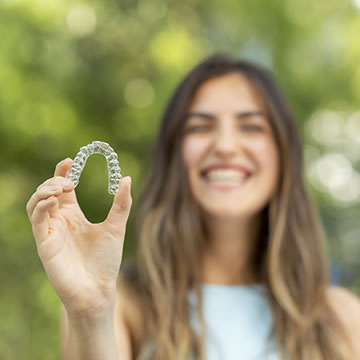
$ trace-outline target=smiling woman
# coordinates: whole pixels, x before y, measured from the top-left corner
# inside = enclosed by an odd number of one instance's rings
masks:
[[[283,95],[268,71],[252,63],[220,55],[208,59],[193,69],[176,90],[165,112],[154,155],[152,171],[139,203],[139,247],[137,265],[132,281],[125,281],[131,289],[135,284],[139,307],[147,310],[143,315],[146,336],[136,349],[152,359],[176,359],[180,351],[199,359],[217,359],[216,346],[226,359],[248,359],[343,360],[352,358],[348,334],[341,313],[334,309],[334,291],[329,285],[328,260],[322,226],[304,185],[302,146],[294,118]],[[253,320],[246,326],[245,314],[251,316],[264,310],[263,320]],[[195,311],[188,302],[188,293],[196,294]],[[258,297],[265,300],[265,309],[256,305]],[[216,322],[212,308],[223,315]],[[271,314],[270,328],[267,319],[267,309]],[[246,295],[256,295],[249,304]],[[277,350],[271,352],[272,339]],[[232,315],[228,315],[223,309],[228,309]],[[254,344],[249,351],[247,344]],[[258,292],[258,284],[264,292]],[[149,356],[149,342],[152,350]]]
[[[268,202],[278,185],[279,157],[276,141],[272,129],[266,114],[268,112],[259,93],[245,77],[237,73],[232,73],[207,81],[198,89],[190,106],[185,126],[185,133],[182,146],[182,152],[192,194],[203,211],[208,213],[208,217],[213,224],[216,219],[210,214],[216,205],[218,218],[233,217],[235,226],[233,230],[233,234],[238,233],[243,219],[247,219],[260,212]]]
[[[130,179],[122,179],[107,219],[101,224],[90,224],[79,208],[72,184],[62,182],[72,162],[68,159],[58,164],[54,177],[41,184],[29,201],[27,207],[39,253],[48,277],[64,305],[62,316],[62,336],[64,359],[151,360],[290,360],[347,360],[360,358],[357,336],[360,330],[360,301],[346,289],[330,287],[326,242],[319,218],[305,187],[303,164],[303,150],[294,118],[280,90],[269,72],[255,64],[218,55],[206,60],[193,69],[175,91],[164,114],[153,158],[153,165],[138,205],[138,250],[135,264],[120,267],[127,219],[131,208]]]

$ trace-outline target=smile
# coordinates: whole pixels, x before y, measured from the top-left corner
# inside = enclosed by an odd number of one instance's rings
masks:
[[[202,174],[201,178],[207,185],[217,189],[224,190],[228,190],[237,189],[241,187],[246,183],[250,176],[250,175],[244,173],[244,172],[232,169],[216,169]]]

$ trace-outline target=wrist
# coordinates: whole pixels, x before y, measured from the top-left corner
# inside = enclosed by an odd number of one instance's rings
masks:
[[[108,307],[110,308],[92,309],[91,311],[73,312],[69,312],[66,310],[68,321],[70,327],[75,330],[77,329],[83,331],[88,329],[94,331],[91,329],[98,329],[111,328],[113,327],[114,311],[114,307]]]
[[[87,319],[92,320],[101,319],[105,317],[110,313],[113,313],[115,304],[116,292],[116,288],[110,289],[99,291],[93,292],[95,291],[84,292],[63,300],[64,306],[69,317],[75,320]]]
[[[68,308],[70,307],[65,306],[66,313],[70,323],[77,324],[100,324],[106,322],[113,318],[115,305],[115,299],[111,300],[103,301],[89,305],[83,306],[77,305],[79,306]]]
[[[65,359],[108,359],[117,360],[118,356],[115,337],[114,326],[114,319],[113,312],[109,311],[108,312],[86,313],[67,315],[67,340],[65,354]]]

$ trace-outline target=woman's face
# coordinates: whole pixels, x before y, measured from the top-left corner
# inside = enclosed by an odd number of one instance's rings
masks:
[[[200,86],[195,95],[190,106],[185,126],[182,147],[182,154],[192,194],[204,213],[213,218],[228,218],[251,217],[264,208],[277,188],[279,169],[279,154],[265,104],[254,86],[241,73],[231,73],[207,81]]]

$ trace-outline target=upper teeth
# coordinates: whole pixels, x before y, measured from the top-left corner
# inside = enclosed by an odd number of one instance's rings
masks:
[[[216,181],[240,181],[244,180],[247,176],[245,173],[238,170],[232,169],[215,169],[207,172],[206,175],[209,180]]]

